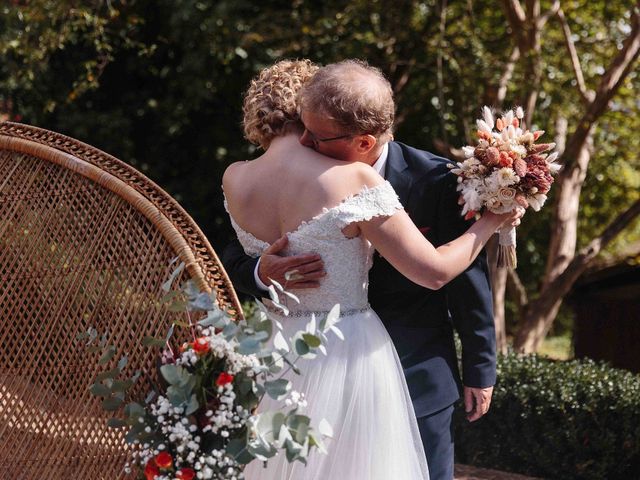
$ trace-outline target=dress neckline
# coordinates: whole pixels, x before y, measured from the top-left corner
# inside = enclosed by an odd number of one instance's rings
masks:
[[[308,220],[304,220],[293,230],[283,233],[282,236],[288,236],[299,233],[305,227],[319,220],[331,212],[336,210],[342,207],[349,202],[371,191],[381,188],[387,184],[391,185],[389,183],[386,179],[385,181],[372,187],[365,185],[357,192],[346,197],[334,206],[329,208],[323,207],[322,211]],[[240,230],[258,243],[261,247],[268,248],[271,244],[257,237],[240,226],[235,220],[229,210],[226,196],[223,190],[224,206],[234,227],[235,228]]]

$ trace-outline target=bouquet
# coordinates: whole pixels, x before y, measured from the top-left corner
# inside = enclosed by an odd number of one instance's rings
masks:
[[[339,310],[338,304],[322,319],[313,319],[303,332],[297,332],[288,342],[279,330],[283,327],[277,320],[270,319],[268,310],[260,303],[251,318],[236,323],[216,305],[215,296],[199,291],[190,280],[179,290],[168,292],[182,265],[164,286],[171,311],[185,311],[186,321],[174,323],[164,339],[144,338],[145,345],[161,348],[159,376],[162,383],[147,394],[144,400],[134,399],[125,404],[127,394],[140,375],[139,371],[130,378],[123,378],[127,357],[120,358],[114,367],[100,374],[90,389],[93,394],[102,398],[103,409],[116,412],[123,408],[123,418],[111,418],[108,423],[111,428],[127,428],[126,441],[134,446],[131,460],[125,467],[126,473],[137,472],[137,478],[149,480],[242,479],[243,466],[254,460],[266,461],[281,449],[288,460],[306,462],[309,452],[315,448],[326,454],[323,440],[332,435],[332,428],[324,419],[314,429],[310,418],[302,413],[306,402],[303,395],[291,390],[291,384],[284,376],[290,370],[300,374],[295,361],[301,358],[313,358],[319,352],[326,354],[327,335],[330,331],[342,339],[342,334],[338,328]],[[115,362],[115,345],[109,345],[104,334],[100,341],[94,328],[80,335],[92,351],[103,350],[99,362],[106,365]],[[273,305],[287,314],[286,302],[278,297],[300,302],[275,282],[270,289]],[[257,407],[264,395],[283,401],[286,411],[256,412]],[[176,349],[171,343],[175,327],[187,328],[191,339]]]
[[[484,105],[482,119],[477,120],[478,145],[474,146],[463,146],[465,160],[454,165],[450,164],[451,171],[459,177],[457,190],[461,192],[462,215],[467,219],[473,218],[483,208],[498,214],[506,213],[520,207],[525,209],[529,207],[538,212],[544,204],[553,181],[552,174],[557,172],[561,166],[554,163],[558,156],[557,152],[548,153],[555,147],[555,143],[536,143],[545,131],[540,130],[532,132],[526,130],[522,120],[524,113],[521,107],[508,111],[495,120],[490,109]],[[503,227],[499,232],[499,244],[497,262],[499,267],[516,267],[517,259],[515,251],[516,241],[515,227]]]

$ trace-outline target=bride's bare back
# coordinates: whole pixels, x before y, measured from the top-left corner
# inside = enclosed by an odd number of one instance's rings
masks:
[[[364,185],[371,186],[382,180],[372,168],[364,164],[330,159],[300,144],[297,135],[289,134],[273,140],[266,153],[254,161],[235,163],[228,168],[223,178],[223,187],[233,218],[243,229],[268,243],[272,243],[286,233],[294,231],[303,223],[322,213],[324,208],[331,208],[362,189]],[[358,227],[354,225],[344,230],[347,236],[357,235]]]

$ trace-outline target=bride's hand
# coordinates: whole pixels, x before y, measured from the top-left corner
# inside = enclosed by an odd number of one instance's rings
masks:
[[[498,230],[503,227],[513,226],[515,227],[521,224],[521,219],[525,212],[525,209],[521,207],[517,207],[517,208],[507,213],[501,214],[496,214],[487,210],[483,212],[482,217],[496,222]]]

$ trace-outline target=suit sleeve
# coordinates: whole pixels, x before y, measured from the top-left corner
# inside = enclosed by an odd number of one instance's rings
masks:
[[[491,288],[485,249],[483,250],[470,267],[444,287],[449,311],[455,328],[460,337],[462,345],[462,369],[463,385],[471,387],[485,387],[494,386],[496,379],[496,345]],[[456,190],[456,177],[448,172],[443,179],[443,192],[438,212],[438,226],[436,231],[443,244],[463,234],[472,224],[461,216],[461,209],[457,202],[459,194]]]
[[[241,292],[258,298],[268,296],[268,294],[257,286],[254,277],[254,272],[259,258],[254,258],[247,255],[238,240],[234,239],[223,251],[221,260],[227,273],[236,289]]]

